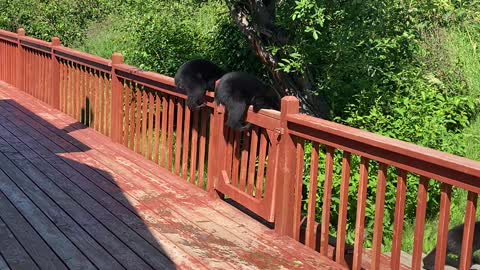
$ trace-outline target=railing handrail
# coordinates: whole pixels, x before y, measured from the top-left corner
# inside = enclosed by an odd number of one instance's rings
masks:
[[[305,138],[342,149],[400,168],[459,187],[473,192],[480,193],[480,162],[475,161],[448,153],[417,145],[396,139],[383,136],[370,132],[302,114],[292,114],[287,117],[288,123],[294,126],[290,129],[294,135]],[[451,178],[459,178],[460,174],[465,174],[464,181],[460,182]],[[361,145],[367,145],[369,149],[362,149]],[[329,140],[321,140],[322,137],[331,139]],[[419,161],[425,164],[414,163]],[[357,147],[351,147],[353,143]],[[435,165],[441,167],[436,169]],[[448,171],[440,169],[448,169]]]

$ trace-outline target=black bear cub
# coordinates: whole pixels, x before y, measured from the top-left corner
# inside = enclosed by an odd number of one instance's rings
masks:
[[[246,111],[251,104],[255,112],[257,112],[261,109],[267,109],[267,108],[279,110],[280,108],[280,100],[274,91],[266,86],[265,84],[254,76],[243,72],[230,72],[221,77],[215,90],[215,101],[217,105],[221,104],[225,106],[228,115],[227,122],[227,126],[238,131],[243,131],[250,128],[250,124],[244,124],[244,118]]]
[[[177,90],[184,90],[187,94],[187,106],[192,110],[197,110],[205,106],[204,97],[207,90],[214,91],[215,83],[225,72],[215,64],[208,60],[202,59],[194,59],[183,63],[177,71],[174,79]]]
[[[454,266],[455,267],[459,267],[460,252],[461,254],[464,227],[464,223],[451,229],[448,233],[448,237],[447,244],[446,253],[459,256],[458,260],[451,259],[447,256],[446,261],[446,265]],[[429,269],[434,269],[435,263],[436,251],[435,247],[429,254],[424,257],[423,261],[424,265],[424,269],[431,270]],[[475,222],[473,242],[472,253],[480,249],[480,221]],[[471,264],[480,264],[480,259],[472,255],[472,259]]]

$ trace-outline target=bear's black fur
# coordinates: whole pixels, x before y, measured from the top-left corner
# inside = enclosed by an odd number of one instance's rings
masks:
[[[215,64],[208,60],[202,59],[193,59],[182,64],[175,74],[175,84],[178,91],[185,91],[187,94],[187,106],[192,110],[197,110],[205,106],[204,97],[206,90],[213,91],[215,87],[215,83],[225,72]]]
[[[463,236],[464,228],[464,223],[453,228],[448,232],[448,236],[446,253],[459,256],[459,260],[461,253]],[[429,254],[425,256],[423,260],[424,268],[428,270],[434,269],[435,263],[436,251],[435,247]],[[473,242],[472,253],[480,249],[480,221],[475,222]],[[459,268],[459,261],[451,259],[447,256],[446,261],[446,265],[453,266]],[[472,255],[472,259],[471,264],[480,264],[480,259]]]
[[[215,90],[215,100],[216,104],[221,104],[225,106],[228,116],[226,125],[238,131],[242,131],[249,128],[250,124],[244,125],[244,116],[249,105],[253,105],[255,113],[262,109],[269,108],[279,110],[280,108],[280,99],[273,90],[267,87],[264,83],[254,76],[243,72],[230,72],[221,77]]]

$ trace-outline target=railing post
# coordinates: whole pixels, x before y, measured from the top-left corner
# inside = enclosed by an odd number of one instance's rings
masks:
[[[281,128],[284,130],[280,140],[279,151],[280,149],[278,167],[278,173],[276,181],[277,185],[275,192],[276,196],[275,205],[275,231],[282,235],[293,237],[294,231],[293,225],[294,223],[294,210],[292,206],[297,204],[294,201],[302,198],[295,198],[296,164],[296,139],[289,133],[287,117],[290,114],[295,114],[299,113],[299,103],[298,99],[292,96],[282,97],[281,104]]]
[[[59,60],[56,56],[55,54],[55,50],[59,45],[60,47],[60,39],[57,37],[53,37],[51,43],[51,81],[51,99],[50,99],[52,103],[51,105],[56,109],[60,109],[60,64]]]
[[[114,53],[112,56],[111,86],[112,91],[111,96],[111,138],[114,142],[121,143],[122,135],[122,115],[123,117],[122,108],[122,98],[123,86],[120,80],[117,76],[116,71],[116,65],[123,64],[123,56],[119,53]]]
[[[24,71],[23,65],[24,67],[23,60],[23,50],[21,44],[21,37],[25,36],[25,31],[22,27],[17,30],[17,43],[16,64],[16,78],[15,80],[16,84],[15,86],[19,89],[23,91],[24,89],[24,82],[23,69]]]
[[[219,181],[223,181],[222,175],[222,171],[225,163],[221,161],[225,160],[223,158],[226,148],[227,143],[226,139],[224,135],[225,128],[224,123],[224,107],[215,104],[212,117],[213,117],[213,124],[210,128],[211,133],[209,142],[208,171],[209,175],[207,181],[207,191],[212,198],[217,198],[221,196],[215,189],[215,184]]]

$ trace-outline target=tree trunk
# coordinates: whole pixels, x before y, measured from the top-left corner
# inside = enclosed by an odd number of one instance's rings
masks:
[[[303,74],[293,73],[287,73],[276,70],[281,57],[272,54],[267,50],[267,46],[277,46],[279,47],[288,43],[288,39],[284,33],[283,29],[276,27],[274,23],[275,15],[275,0],[227,0],[227,4],[230,9],[230,14],[233,20],[241,32],[247,39],[256,54],[269,71],[274,84],[274,88],[280,96],[292,95],[298,98],[300,102],[302,112],[315,116],[325,118],[327,115],[328,109],[326,104],[318,95],[314,95],[315,89],[307,68]]]

